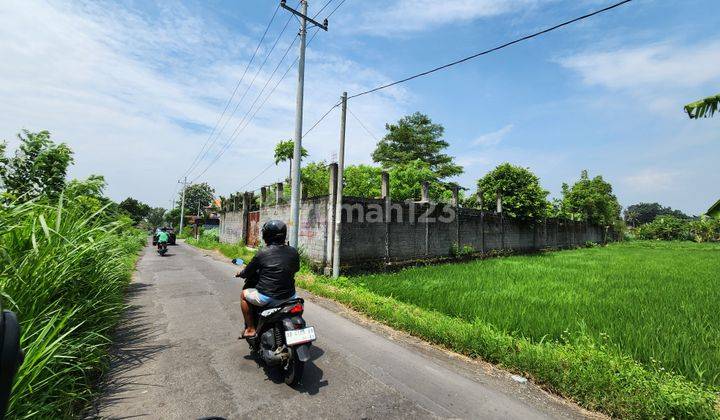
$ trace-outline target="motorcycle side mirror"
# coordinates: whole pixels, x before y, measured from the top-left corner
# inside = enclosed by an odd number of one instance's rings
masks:
[[[244,260],[239,258],[235,258],[230,261],[235,265],[241,266],[244,265]]]

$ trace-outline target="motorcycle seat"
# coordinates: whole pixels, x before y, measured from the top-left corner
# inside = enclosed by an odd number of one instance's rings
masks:
[[[277,303],[274,305],[269,305],[263,308],[268,309],[281,308],[288,305],[293,304],[300,303],[304,303],[304,299],[297,297],[293,298],[290,298]]]

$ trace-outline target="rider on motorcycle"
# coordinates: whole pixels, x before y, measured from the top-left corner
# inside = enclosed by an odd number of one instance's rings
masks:
[[[277,220],[270,220],[262,226],[262,236],[266,246],[259,251],[243,270],[235,275],[246,280],[241,296],[241,306],[246,326],[242,338],[256,335],[255,325],[249,305],[261,307],[270,305],[275,306],[281,302],[296,297],[294,274],[300,270],[300,259],[298,251],[285,243],[287,228],[284,222]]]
[[[169,240],[169,234],[167,233],[167,229],[166,227],[162,227],[160,231],[157,234],[157,243],[158,249],[161,249],[164,245],[166,246]]]

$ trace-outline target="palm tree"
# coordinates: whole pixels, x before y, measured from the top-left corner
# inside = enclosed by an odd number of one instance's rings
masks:
[[[274,153],[275,161],[276,166],[281,162],[288,161],[290,162],[289,171],[289,175],[288,179],[292,178],[292,162],[294,151],[294,144],[293,140],[288,140],[284,141],[281,141],[276,145]],[[301,147],[301,157],[303,158],[308,156],[308,152],[305,148]]]
[[[685,105],[684,109],[691,119],[706,118],[712,117],[718,109],[720,102],[720,93],[695,102]]]

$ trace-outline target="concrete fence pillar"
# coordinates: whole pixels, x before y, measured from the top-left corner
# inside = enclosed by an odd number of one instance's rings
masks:
[[[478,201],[478,205],[480,209],[480,223],[481,245],[481,253],[485,254],[485,225],[483,205],[483,191],[480,189],[478,189],[477,196]]]
[[[429,202],[430,201],[429,190],[429,185],[430,185],[428,181],[424,181],[423,183],[422,181],[421,196],[421,201],[425,203]]]
[[[459,197],[459,191],[460,187],[454,184],[450,187],[452,195],[451,204],[455,209],[455,241],[459,250],[462,246],[460,239],[460,220]]]
[[[284,195],[283,196],[283,191],[284,185],[282,182],[278,182],[275,186],[276,186],[275,192],[276,198],[276,205],[280,205],[282,203]]]
[[[327,206],[327,213],[325,229],[326,240],[325,261],[326,273],[331,272],[334,255],[333,254],[334,249],[335,227],[335,206],[337,194],[337,187],[338,167],[338,163],[331,163],[329,166],[329,179],[328,190],[329,192]]]
[[[390,177],[389,172],[383,171],[381,174],[381,198],[383,199],[384,209],[384,217],[385,227],[384,232],[385,236],[384,241],[385,253],[384,253],[386,265],[390,260],[390,226],[392,206],[390,192]]]
[[[249,217],[251,197],[251,193],[245,192],[242,196],[242,219],[241,217],[242,224],[241,239],[243,243],[247,244],[249,228],[248,217]]]
[[[451,205],[455,207],[458,207],[459,203],[459,186],[457,185],[451,185],[450,189],[452,194]]]
[[[496,197],[496,210],[499,215],[500,219],[501,246],[501,249],[505,250],[505,237],[504,220],[504,216],[502,206],[502,196],[498,193]]]
[[[260,190],[261,194],[261,207],[265,207],[267,203],[267,189],[264,185]]]
[[[384,199],[388,199],[390,196],[390,177],[388,172],[384,170],[381,174],[381,198]]]

